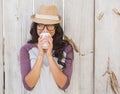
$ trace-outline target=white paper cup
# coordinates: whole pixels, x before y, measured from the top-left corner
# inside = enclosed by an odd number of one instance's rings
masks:
[[[43,46],[42,44],[43,49],[48,49],[48,45],[49,45],[48,41],[45,39],[43,38],[49,37],[47,36],[51,36],[49,33],[45,32],[44,32],[40,34],[41,35],[39,36],[44,39],[43,41],[44,41]]]

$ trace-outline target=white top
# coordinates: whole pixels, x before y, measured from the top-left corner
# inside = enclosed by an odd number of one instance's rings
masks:
[[[40,76],[40,78],[37,83],[33,89],[33,90],[25,92],[28,94],[65,94],[65,92],[58,87],[54,79],[51,71],[50,70],[49,64],[47,59],[46,55],[44,55],[43,60],[43,65],[41,69]],[[31,62],[31,67],[32,69],[37,59],[39,53],[38,52],[38,48],[34,47],[35,48],[30,49],[29,54]],[[59,67],[61,67],[57,62],[56,62],[58,66]],[[56,60],[54,61],[57,61],[57,58],[53,58]]]

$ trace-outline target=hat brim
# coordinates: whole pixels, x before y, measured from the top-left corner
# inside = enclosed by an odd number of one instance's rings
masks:
[[[32,15],[31,18],[32,21],[37,23],[48,24],[55,24],[60,23],[62,18],[59,16],[59,20],[54,20],[44,19],[36,18],[35,15]]]

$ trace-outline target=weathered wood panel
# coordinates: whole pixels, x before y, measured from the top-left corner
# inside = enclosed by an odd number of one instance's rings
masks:
[[[22,45],[27,42],[30,37],[29,30],[30,30],[30,26],[32,21],[31,22],[30,16],[32,15],[33,9],[32,5],[33,1],[31,0],[27,1],[21,0],[13,0],[9,1],[5,0],[4,3],[4,19],[4,25],[5,43],[5,78],[5,94],[17,94],[15,93],[22,94],[26,94],[26,90],[24,88],[21,80],[19,58],[19,50]],[[35,6],[37,6],[38,3],[35,2]],[[51,1],[51,2],[55,3],[55,2]],[[29,1],[29,5],[28,7],[28,3]],[[58,4],[56,1],[56,4],[56,5]]]
[[[3,12],[3,7],[2,2],[3,4],[2,0],[0,0],[0,84],[1,82],[0,89],[0,94],[4,93],[3,92],[3,22],[2,24],[3,20],[3,14],[2,16]]]
[[[120,62],[119,64],[120,58],[120,29],[119,31],[120,25],[120,15],[117,14],[119,13],[115,13],[120,11],[120,1],[118,0],[110,0],[112,1],[106,0],[96,0],[95,7],[95,41],[95,75],[95,94],[115,94],[112,89],[110,83],[109,75],[107,73],[104,77],[103,75],[107,69],[108,63],[108,56],[110,59],[110,63],[109,61],[110,69],[112,72],[113,70],[116,75],[119,83],[120,83],[120,72],[119,74],[120,68]],[[115,10],[117,9],[118,11]],[[116,94],[118,94],[117,92]]]
[[[76,52],[75,54],[75,58],[73,63],[74,67],[73,70],[72,81],[70,86],[67,92],[67,94],[93,94],[93,52],[92,54],[93,48],[93,44],[94,26],[94,0],[69,0],[69,2],[65,0],[64,2],[65,10],[65,31],[66,35],[68,35],[75,43],[78,47],[80,51],[80,57]]]
[[[120,50],[119,52],[120,44],[120,36],[119,38],[120,32],[119,33],[120,17],[119,13],[120,9],[120,4],[119,6],[120,1],[114,0],[109,1],[107,0],[106,1],[102,0],[96,0],[95,3],[95,10],[94,7],[94,0],[73,0],[75,1],[69,0],[69,2],[65,0],[46,0],[48,1],[42,0],[35,0],[34,7],[35,5],[35,12],[36,12],[40,4],[49,5],[53,4],[57,5],[61,16],[65,13],[64,19],[63,19],[65,23],[64,29],[66,34],[67,35],[74,41],[80,51],[80,55],[76,53],[75,52],[75,57],[73,65],[73,73],[71,83],[69,87],[66,92],[66,94],[93,94],[94,91],[96,92],[94,94],[114,94],[112,90],[109,82],[110,82],[108,75],[102,76],[105,72],[107,68],[108,64],[107,61],[109,56],[110,60],[110,69],[115,72],[116,75],[119,83],[120,83],[120,77],[119,73],[120,67],[119,60],[120,62]],[[0,2],[0,58],[1,56],[0,63],[0,84],[1,82],[0,89],[0,94],[3,94],[3,61],[5,61],[5,94],[26,94],[26,90],[25,92],[21,79],[19,61],[19,50],[22,45],[27,42],[27,41],[30,37],[30,36],[29,32],[31,23],[30,16],[31,14],[32,16],[33,8],[33,0],[4,0],[4,18],[3,20],[2,13],[2,0]],[[93,55],[92,51],[94,50],[95,52],[95,71],[94,70]],[[93,48],[94,42],[93,38],[94,34],[94,24],[95,26],[95,51]],[[3,41],[3,31],[4,33],[4,37],[5,41]],[[106,91],[107,83],[108,81],[108,88]],[[5,48],[3,48],[3,44],[5,44]],[[94,71],[95,72],[95,76],[93,75]],[[95,87],[94,84],[94,78],[95,80]],[[64,10],[63,8],[63,4],[65,8]],[[2,19],[4,23],[3,25],[2,23]],[[94,15],[94,9],[95,11],[95,16]]]
[[[21,81],[19,61],[19,51],[22,44],[26,42],[27,39],[28,41],[28,36],[30,21],[30,16],[32,13],[32,1],[30,0],[25,0],[27,1],[21,0],[4,0],[4,25],[5,43],[5,57],[4,55],[5,63],[5,94],[25,94],[25,92],[23,90],[23,86]]]

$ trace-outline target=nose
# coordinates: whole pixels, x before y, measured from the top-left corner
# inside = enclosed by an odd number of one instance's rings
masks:
[[[46,25],[45,28],[44,27],[43,32],[48,32]]]

